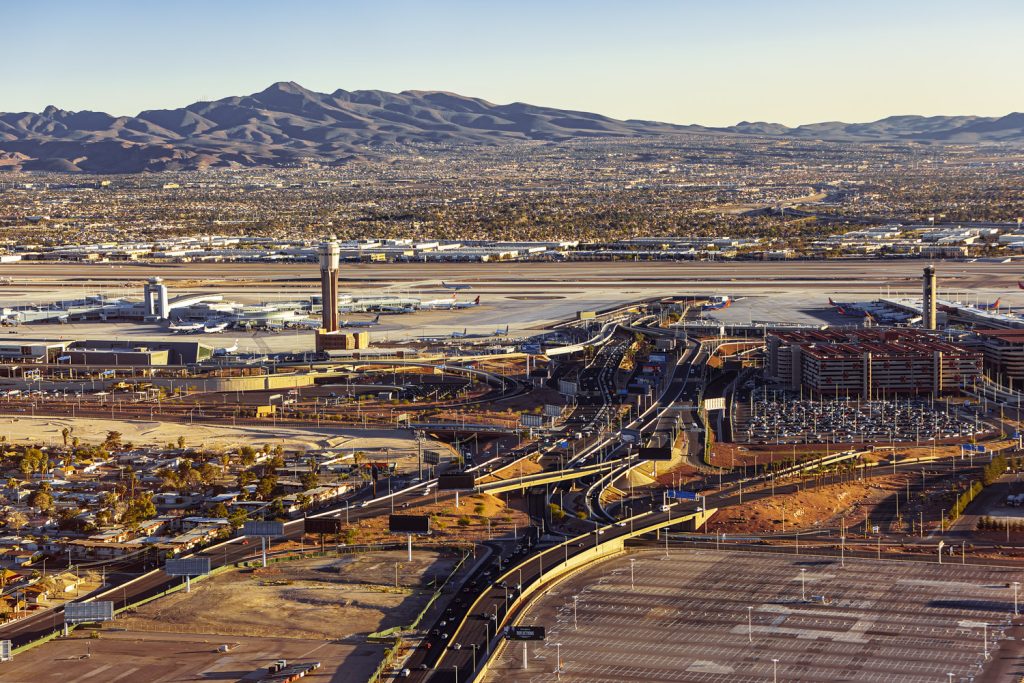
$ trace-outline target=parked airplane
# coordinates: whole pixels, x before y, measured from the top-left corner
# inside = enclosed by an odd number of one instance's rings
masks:
[[[702,305],[701,310],[719,310],[727,308],[731,306],[731,299],[727,296],[714,296],[709,298],[708,302]]]
[[[452,301],[452,307],[456,309],[462,309],[477,306],[480,304],[480,298],[478,295],[473,301],[459,302]]]
[[[455,283],[447,283],[443,281],[441,283],[445,289],[454,290],[467,290],[472,288],[469,284]]]
[[[172,323],[169,327],[170,331],[177,334],[192,334],[200,332],[204,329],[204,325],[201,323]]]
[[[829,304],[835,308],[840,315],[845,316],[863,317],[866,313],[858,304],[849,302],[834,302],[830,297],[828,300]]]
[[[218,333],[223,331],[227,328],[229,323],[225,321],[221,321],[223,322],[207,323],[203,328],[202,332],[209,334]]]
[[[995,302],[989,304],[987,303],[980,303],[976,304],[976,308],[983,310],[998,310],[999,306],[1001,302],[1001,297],[997,298]]]
[[[411,306],[387,305],[379,307],[380,312],[386,314],[407,314],[414,313],[415,309]]]
[[[373,320],[367,321],[354,321],[344,320],[339,323],[339,327],[344,328],[359,328],[375,326],[379,324],[380,314],[378,314]]]
[[[454,339],[463,338],[467,339],[486,338],[494,336],[507,336],[509,333],[509,327],[508,325],[503,329],[498,329],[490,333],[468,333],[468,328],[466,328],[461,332],[456,331],[451,333],[449,337]]]
[[[238,350],[238,340],[236,339],[232,345],[227,347],[215,348],[213,352],[213,356],[223,356],[228,355],[234,353]]]
[[[456,306],[455,294],[453,293],[450,298],[438,299],[423,302],[419,305],[421,310],[449,310]]]

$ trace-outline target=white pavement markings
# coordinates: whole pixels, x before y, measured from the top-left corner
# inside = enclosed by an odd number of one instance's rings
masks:
[[[554,681],[554,643],[560,643],[563,663],[562,681],[695,681],[736,682],[772,680],[773,659],[778,659],[778,680],[820,681],[847,680],[910,683],[934,683],[952,672],[962,677],[975,676],[983,664],[980,630],[961,625],[969,620],[989,624],[989,651],[997,647],[1012,611],[1012,595],[1004,587],[1011,572],[1005,569],[848,560],[842,572],[831,559],[674,550],[667,562],[662,551],[637,553],[634,590],[630,588],[629,558],[618,558],[581,574],[527,610],[517,623],[547,625],[549,639],[530,656],[528,669],[522,670],[521,648],[501,649],[486,681]],[[806,568],[809,601],[802,602],[796,570]],[[577,620],[573,613],[573,595],[577,596]]]

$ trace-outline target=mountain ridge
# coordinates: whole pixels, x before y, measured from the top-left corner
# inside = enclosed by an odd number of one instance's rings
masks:
[[[0,170],[9,169],[118,173],[248,166],[338,165],[363,157],[381,157],[428,145],[493,145],[521,141],[562,141],[591,138],[638,138],[677,135],[736,136],[857,143],[994,144],[1024,145],[1024,113],[1014,112],[1001,117],[896,115],[866,123],[822,122],[791,127],[776,123],[743,121],[728,127],[672,124],[638,119],[620,120],[594,113],[560,109],[517,102],[502,105],[448,91],[407,90],[396,93],[379,90],[314,92],[293,81],[282,81],[253,94],[196,102],[179,108],[142,110],[135,116],[118,116],[91,110],[69,111],[50,104],[41,112],[0,113]]]

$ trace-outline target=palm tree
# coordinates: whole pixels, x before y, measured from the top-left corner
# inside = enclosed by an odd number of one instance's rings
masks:
[[[68,445],[68,441],[70,433],[70,429],[67,427],[61,429],[61,433],[63,440],[63,442],[65,449]]]

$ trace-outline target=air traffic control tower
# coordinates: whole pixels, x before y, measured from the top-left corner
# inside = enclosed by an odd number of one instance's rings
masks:
[[[339,328],[338,312],[339,308],[338,279],[340,256],[340,247],[335,237],[332,235],[319,246],[319,261],[321,274],[322,328],[327,333],[337,332]]]
[[[923,276],[922,319],[922,324],[925,329],[934,330],[937,328],[937,291],[935,267],[932,264],[924,267]]]

